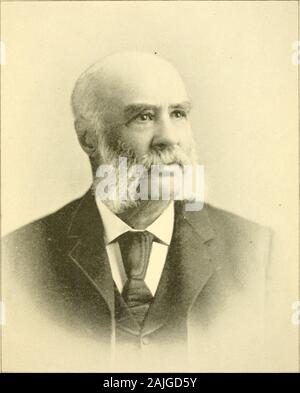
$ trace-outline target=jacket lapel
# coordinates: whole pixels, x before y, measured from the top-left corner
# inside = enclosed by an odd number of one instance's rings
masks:
[[[80,269],[87,279],[101,295],[106,302],[112,314],[114,313],[114,288],[113,281],[103,236],[103,225],[91,190],[86,194],[82,199],[72,219],[68,232],[68,237],[71,242],[71,246],[68,255],[71,261]]]
[[[173,323],[181,317],[185,319],[189,309],[211,276],[216,266],[217,259],[212,255],[210,246],[215,236],[205,207],[199,212],[185,212],[183,203],[176,203],[174,230],[166,262],[156,294],[145,321],[144,332],[149,334],[161,327],[168,322]]]
[[[154,300],[150,307],[144,324],[143,333],[150,333],[161,327],[168,322],[170,323],[180,316],[184,317],[195,300],[211,276],[216,266],[217,259],[212,255],[210,245],[215,236],[205,207],[199,212],[185,212],[183,203],[175,202],[175,219],[173,235],[166,261]],[[74,215],[69,228],[68,235],[71,245],[68,257],[77,266],[106,302],[113,316],[115,312],[114,291],[114,284],[104,242],[102,222],[92,192],[88,191],[81,201]]]

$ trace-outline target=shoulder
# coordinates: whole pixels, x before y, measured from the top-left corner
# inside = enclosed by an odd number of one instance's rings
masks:
[[[184,216],[199,233],[203,234],[208,231],[212,236],[215,235],[219,237],[223,237],[230,238],[230,237],[241,238],[245,237],[248,238],[255,236],[270,236],[272,231],[268,228],[253,221],[236,214],[214,206],[206,202],[201,209],[193,211],[186,211],[184,206],[180,205],[180,210]]]
[[[48,262],[61,260],[61,256],[68,245],[67,240],[68,229],[73,217],[77,210],[82,198],[78,198],[52,213],[21,227],[6,235],[2,238],[1,245],[2,261],[8,269],[14,271],[35,270],[39,270],[41,265],[46,266]]]
[[[211,222],[217,237],[219,237],[226,250],[231,250],[232,255],[243,255],[245,259],[249,260],[252,257],[255,261],[257,258],[264,261],[263,264],[268,266],[271,253],[273,234],[273,230],[270,228],[230,212],[208,205],[206,208]]]
[[[239,283],[248,281],[249,277],[254,277],[256,281],[259,276],[263,278],[271,263],[273,236],[273,231],[269,228],[233,213],[215,207],[210,204],[205,207],[215,235],[215,251],[224,262],[229,266],[235,277],[239,279]]]
[[[271,229],[265,226],[259,224],[251,220],[245,218],[236,214],[216,207],[209,204],[205,204],[204,208],[207,212],[210,221],[215,231],[222,234],[227,237],[247,238],[256,237],[269,237],[272,233]]]
[[[13,242],[31,240],[41,238],[46,235],[54,235],[56,238],[65,233],[67,233],[69,224],[72,220],[73,215],[75,215],[78,208],[81,202],[82,198],[77,198],[79,199],[74,200],[62,207],[56,211],[50,214],[40,218],[15,230],[4,236],[2,240],[2,244],[9,244]]]
[[[211,246],[215,251],[223,260],[227,257],[231,263],[238,263],[257,260],[264,261],[264,264],[268,264],[272,245],[273,231],[269,228],[233,213],[219,208],[209,204],[204,204],[202,209],[198,211],[184,213],[186,218],[204,241],[213,240]]]

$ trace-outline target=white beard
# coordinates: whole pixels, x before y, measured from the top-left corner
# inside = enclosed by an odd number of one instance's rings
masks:
[[[96,176],[94,177],[93,184],[93,190],[96,196],[100,198],[105,205],[113,212],[116,214],[120,214],[131,208],[135,208],[148,201],[138,198],[137,191],[132,193],[132,190],[136,190],[137,185],[141,183],[145,175],[149,173],[153,165],[164,165],[177,164],[177,167],[181,168],[185,165],[190,165],[194,166],[197,162],[195,149],[192,147],[188,153],[185,153],[180,147],[176,146],[169,147],[162,150],[158,150],[154,149],[149,153],[137,159],[132,149],[127,148],[124,143],[119,143],[117,151],[108,146],[104,136],[99,147],[99,151],[103,164],[112,166],[114,169],[116,183],[115,186],[114,198],[106,199],[102,199],[97,192],[97,188],[102,179]],[[127,161],[127,178],[124,178],[124,174],[120,175],[119,157],[126,157]],[[144,175],[131,177],[132,169],[137,165],[142,165],[145,169]],[[129,198],[123,199],[119,197],[121,189],[126,191],[130,190]],[[149,199],[148,203],[152,201]]]

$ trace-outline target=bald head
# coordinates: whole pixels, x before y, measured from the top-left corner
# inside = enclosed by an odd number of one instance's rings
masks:
[[[122,108],[128,105],[138,103],[160,104],[164,102],[172,103],[188,101],[184,85],[181,78],[175,68],[168,62],[159,56],[147,53],[135,52],[121,52],[109,56],[100,61],[89,68],[81,75],[76,83],[72,96],[72,106],[75,119],[77,122],[77,132],[84,125],[92,128],[96,131],[103,125],[109,124],[117,119],[115,118]]]
[[[120,155],[120,146],[122,145],[122,155],[126,150],[126,156],[133,156],[138,159],[154,150],[167,148],[180,147],[188,154],[191,150],[192,137],[189,120],[190,105],[182,79],[174,67],[167,61],[156,55],[137,52],[122,52],[107,57],[90,67],[81,75],[76,83],[72,96],[72,106],[75,119],[75,126],[80,144],[91,160],[93,171],[100,165],[109,161],[107,152],[109,150]]]

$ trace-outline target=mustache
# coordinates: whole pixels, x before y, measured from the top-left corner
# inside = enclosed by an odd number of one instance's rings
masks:
[[[146,170],[150,170],[152,166],[161,165],[177,165],[182,168],[185,165],[191,164],[191,160],[181,148],[173,146],[175,147],[169,147],[162,150],[153,150],[149,153],[143,156],[139,160],[139,164],[143,165]]]
[[[120,156],[124,156],[127,158],[129,165],[143,165],[148,171],[152,165],[165,165],[176,164],[182,167],[191,164],[195,162],[194,152],[190,151],[189,153],[185,152],[179,145],[153,146],[150,151],[150,152],[138,157],[133,150],[125,145],[123,141],[119,144],[118,151],[114,153]]]

